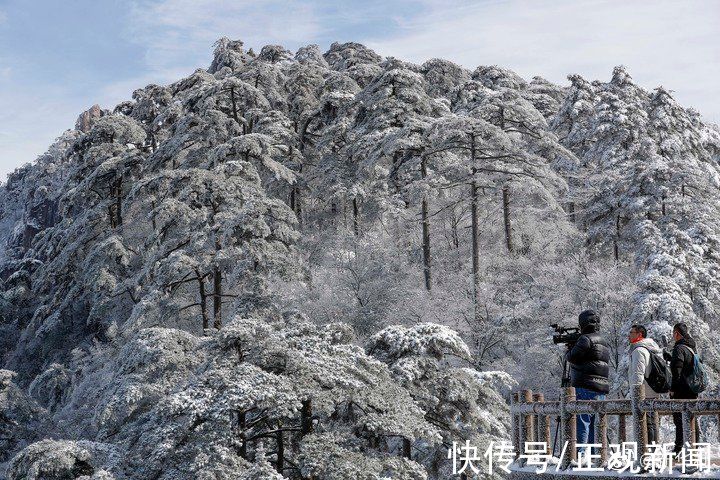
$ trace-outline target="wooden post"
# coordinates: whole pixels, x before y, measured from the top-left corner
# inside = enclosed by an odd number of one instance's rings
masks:
[[[515,457],[518,458],[521,452],[520,439],[520,427],[518,419],[520,415],[515,413],[511,413],[511,424],[512,440],[514,447]],[[519,403],[519,392],[513,392],[511,398],[511,405],[515,405]]]
[[[596,437],[594,443],[601,445],[600,454],[600,465],[606,465],[608,458],[608,438],[607,440],[608,415],[604,412],[600,412],[598,426],[595,430]]]
[[[535,423],[534,419],[535,415],[532,413],[528,413],[524,419],[525,434],[524,441],[527,442],[531,442],[535,441],[535,426],[534,428]],[[523,392],[523,399],[525,403],[533,404],[533,398],[532,390],[528,389]]]
[[[565,448],[565,452],[560,464],[560,468],[564,470],[568,468],[571,462],[576,460],[577,456],[576,447],[576,419],[574,415],[567,412],[567,404],[576,400],[575,387],[565,387],[562,389],[560,409],[561,407],[561,439],[560,452]]]
[[[618,417],[618,443],[622,444],[622,443],[627,441],[627,433],[626,418],[624,414],[620,414]]]
[[[699,439],[699,431],[697,426],[698,418],[698,414],[692,414],[691,419],[691,447],[693,443],[698,443]]]
[[[634,424],[634,431],[635,441],[637,445],[637,451],[639,457],[645,454],[647,443],[647,416],[645,412],[640,409],[640,404],[644,399],[645,395],[644,388],[644,384],[632,386],[633,389],[631,397],[632,412]]]
[[[533,436],[536,441],[542,441],[542,434],[540,430],[541,419],[542,415],[538,414],[534,414],[534,425]],[[542,394],[533,394],[533,403],[541,403]]]
[[[538,413],[536,423],[536,441],[544,442],[547,446],[546,453],[550,453],[551,445],[551,435],[550,416]],[[544,394],[540,393],[538,394],[534,394],[534,401],[541,404],[544,403]]]
[[[519,421],[520,429],[520,437],[519,448],[516,453],[521,454],[525,452],[525,446],[526,442],[532,442],[533,438],[534,424],[533,420],[534,414],[532,413],[528,413],[526,414],[520,415]],[[522,402],[526,404],[532,404],[533,398],[532,391],[528,389],[521,393]],[[522,466],[525,462],[520,462]]]
[[[658,412],[652,412],[652,415],[651,420],[654,424],[655,430],[655,441],[658,445],[659,444],[661,443],[660,434],[660,416]]]

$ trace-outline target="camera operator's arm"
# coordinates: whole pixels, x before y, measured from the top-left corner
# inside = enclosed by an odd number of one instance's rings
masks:
[[[569,362],[575,364],[579,364],[586,360],[586,358],[592,346],[592,342],[586,335],[582,335],[578,340],[572,347],[568,352],[566,357]]]

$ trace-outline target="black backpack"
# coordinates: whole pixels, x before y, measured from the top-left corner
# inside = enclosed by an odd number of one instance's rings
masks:
[[[703,363],[698,354],[693,349],[686,345],[682,345],[685,347],[693,354],[693,368],[692,370],[686,379],[687,384],[691,391],[697,394],[701,393],[707,388],[708,382],[708,375]]]
[[[645,379],[650,387],[657,393],[666,393],[670,391],[672,382],[672,376],[670,368],[667,362],[658,354],[654,353],[645,347],[643,346],[650,354],[650,372]]]

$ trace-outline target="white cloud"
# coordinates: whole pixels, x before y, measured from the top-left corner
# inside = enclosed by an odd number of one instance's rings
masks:
[[[696,107],[706,118],[720,123],[720,9],[716,0],[662,0],[640,2],[623,0],[405,0],[390,2],[371,0],[359,5],[347,0],[315,0],[307,3],[287,0],[133,0],[125,39],[142,47],[144,64],[142,72],[92,91],[45,82],[42,87],[33,89],[16,82],[19,58],[0,58],[0,177],[13,168],[40,155],[62,130],[72,126],[78,113],[97,102],[106,109],[131,96],[132,91],[149,83],[163,84],[174,81],[210,64],[213,43],[222,36],[243,40],[249,48],[274,43],[293,48],[303,44],[353,40],[364,43],[380,53],[420,63],[432,57],[447,58],[471,68],[481,65],[495,64],[513,69],[526,78],[538,75],[563,84],[568,73],[580,73],[590,79],[608,79],[614,65],[625,64],[637,82],[649,89],[661,84],[673,90],[682,104]],[[0,9],[0,24],[8,19]]]
[[[111,108],[121,101],[130,98],[133,91],[150,83],[167,84],[188,75],[198,68],[209,66],[212,56],[212,44],[222,36],[242,39],[247,45],[257,48],[270,43],[301,45],[316,37],[321,27],[311,6],[283,0],[272,0],[260,2],[217,0],[139,0],[130,4],[131,12],[129,25],[126,32],[127,40],[139,45],[144,51],[144,69],[140,74],[121,79],[91,92],[80,92],[71,85],[57,85],[42,89],[40,96],[17,83],[0,91],[0,153],[0,182],[15,168],[43,153],[52,142],[64,129],[72,127],[78,114],[98,102],[103,108]],[[12,70],[0,59],[0,81],[8,79]],[[0,24],[4,17],[0,9]],[[83,48],[93,49],[90,44]]]
[[[166,85],[188,76],[200,66],[168,69],[162,70],[151,70],[141,75],[118,81],[109,84],[99,89],[94,101],[104,108],[112,109],[120,102],[131,99],[133,91],[137,89],[142,88],[149,84]]]
[[[4,88],[0,93],[0,103],[3,107],[0,111],[0,182],[4,182],[7,174],[23,164],[33,161],[49,147],[64,130],[73,126],[78,114],[87,107],[76,101],[66,98],[63,90],[50,89],[40,94],[33,91],[10,91]]]
[[[140,75],[109,84],[101,89],[97,102],[108,109],[121,101],[130,98],[133,91],[150,83],[167,84],[189,75],[198,68],[208,68],[212,57],[212,46],[222,36],[243,40],[247,48],[253,47],[257,49],[266,44],[304,44],[317,35],[321,27],[311,6],[283,0],[274,0],[259,2],[220,0],[140,0],[131,4],[131,21],[127,31],[128,40],[140,45],[144,49],[146,70]]]
[[[128,33],[131,40],[142,44],[146,50],[146,62],[150,68],[160,71],[167,68],[176,69],[182,65],[194,68],[207,64],[213,43],[222,36],[243,40],[248,47],[253,46],[257,48],[269,43],[284,44],[300,44],[316,37],[321,27],[310,3],[281,0],[256,1],[238,0],[162,0],[158,2],[139,1],[132,5],[132,26]]]
[[[679,102],[696,108],[713,121],[720,121],[720,20],[720,8],[715,0],[689,0],[681,3],[670,0],[661,0],[652,2],[552,0],[535,1],[513,0],[478,3],[429,0],[423,3],[429,11],[420,18],[402,22],[397,32],[390,37],[366,42],[380,53],[419,62],[435,57],[443,57],[472,68],[478,65],[495,64],[513,69],[526,78],[539,75],[563,84],[568,73],[579,73],[592,79],[608,79],[613,66],[623,63],[638,82],[648,88],[663,85],[675,91]]]

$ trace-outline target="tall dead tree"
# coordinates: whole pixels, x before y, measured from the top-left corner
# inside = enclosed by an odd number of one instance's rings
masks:
[[[432,286],[431,273],[431,255],[430,232],[427,195],[423,194],[421,205],[422,227],[423,253],[423,259],[425,286],[428,291],[431,291]],[[421,176],[423,180],[427,177],[427,160],[425,155],[422,155],[420,164]]]
[[[511,254],[515,251],[513,249],[512,232],[510,214],[510,197],[509,186],[504,185],[502,189],[502,196],[503,212],[505,235],[506,246],[509,253]]]
[[[471,135],[470,153],[471,157],[472,173],[472,177],[470,187],[471,211],[472,258],[473,295],[474,317],[477,322],[480,322],[482,318],[479,305],[479,293],[481,278],[479,260],[480,256],[479,235],[479,227],[478,208],[479,198],[477,180],[476,178],[478,171],[476,164],[477,158],[477,149],[475,136]]]
[[[355,236],[359,236],[359,209],[358,204],[357,197],[353,197],[352,203],[353,211],[353,229]]]

